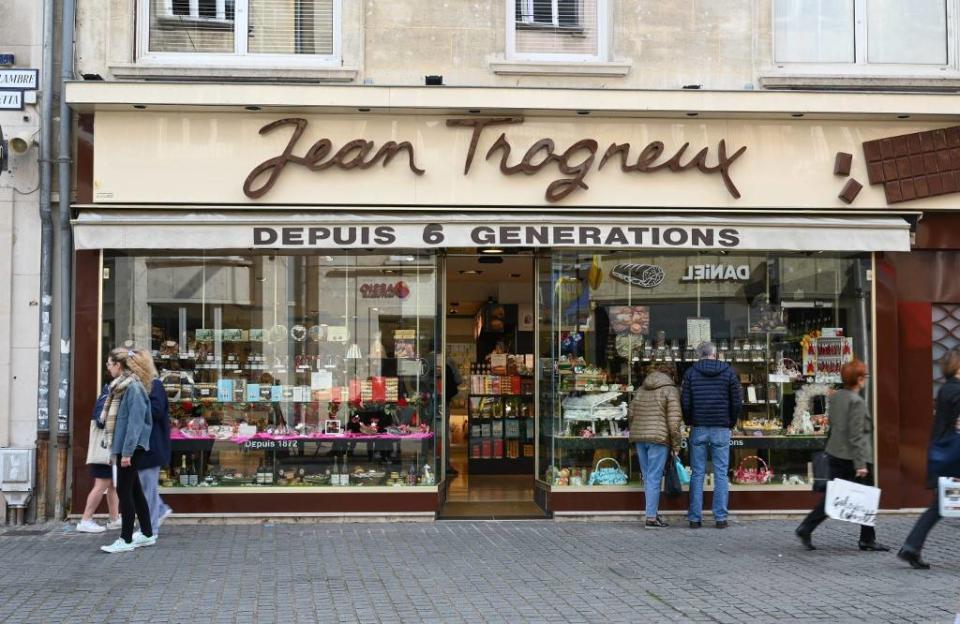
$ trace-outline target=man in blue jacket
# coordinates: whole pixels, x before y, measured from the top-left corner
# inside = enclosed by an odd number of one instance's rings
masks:
[[[689,488],[690,496],[688,516],[690,528],[700,528],[702,523],[703,489],[708,450],[713,464],[714,484],[712,509],[717,528],[727,528],[729,485],[729,450],[731,431],[739,419],[742,406],[742,390],[737,376],[728,363],[718,361],[715,346],[709,342],[703,342],[697,348],[699,360],[684,374],[681,392],[681,401],[685,424],[692,427],[689,440],[692,474]]]

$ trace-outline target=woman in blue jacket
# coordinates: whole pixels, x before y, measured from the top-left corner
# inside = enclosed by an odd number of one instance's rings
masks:
[[[150,375],[149,400],[151,409],[152,425],[150,436],[150,449],[143,454],[137,467],[140,481],[149,509],[154,536],[158,536],[158,530],[162,523],[173,511],[162,499],[159,494],[159,476],[161,468],[170,464],[171,454],[170,431],[170,421],[166,391],[159,377],[152,355],[145,349],[139,348],[134,350],[133,359]]]
[[[107,362],[107,368],[114,377],[104,407],[107,437],[111,440],[112,463],[117,469],[116,485],[121,511],[121,536],[113,544],[101,546],[101,550],[108,553],[128,552],[138,547],[156,544],[156,538],[153,534],[149,510],[138,476],[136,466],[145,452],[149,450],[152,421],[148,396],[141,379],[149,378],[148,374],[133,357],[135,353],[125,348],[111,350]],[[135,519],[140,524],[141,532],[134,539],[133,528]]]

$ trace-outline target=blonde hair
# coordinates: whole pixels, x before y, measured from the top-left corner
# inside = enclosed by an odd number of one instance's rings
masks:
[[[960,371],[960,348],[954,347],[956,348],[950,350],[940,361],[941,370],[945,378],[949,379],[950,378],[957,375],[957,372]]]
[[[112,361],[120,365],[125,372],[131,373],[137,377],[148,391],[154,378],[158,377],[157,371],[150,353],[142,349],[130,349],[122,347],[111,350],[108,357]]]

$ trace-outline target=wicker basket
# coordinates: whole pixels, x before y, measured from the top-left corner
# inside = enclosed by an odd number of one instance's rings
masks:
[[[736,484],[747,485],[761,485],[771,483],[774,476],[774,471],[763,459],[756,455],[752,455],[743,458],[739,464],[733,475],[732,482]],[[746,467],[748,460],[755,460],[755,467]]]

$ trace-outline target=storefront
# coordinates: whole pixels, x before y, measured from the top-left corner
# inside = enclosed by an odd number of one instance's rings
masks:
[[[74,449],[74,502],[87,491],[81,456],[104,351],[115,345],[150,346],[172,404],[174,461],[164,475],[164,493],[178,511],[197,513],[432,514],[443,508],[449,488],[449,416],[444,397],[453,313],[448,288],[483,272],[483,256],[510,255],[532,267],[513,291],[531,293],[516,304],[489,296],[474,312],[476,344],[463,369],[464,440],[472,474],[498,474],[493,460],[530,476],[539,509],[552,514],[636,511],[643,506],[641,479],[628,439],[625,405],[654,367],[682,375],[700,341],[712,340],[740,377],[745,407],[732,441],[732,510],[799,510],[811,504],[810,461],[829,429],[825,394],[839,383],[839,365],[857,356],[877,371],[877,255],[908,251],[916,211],[888,208],[881,186],[848,193],[836,152],[859,153],[860,143],[927,127],[893,122],[536,118],[409,114],[105,112],[94,114],[86,199],[78,202],[74,229],[77,252]],[[478,269],[450,270],[455,257],[477,262]],[[602,467],[620,468],[622,479],[598,478]],[[855,157],[852,175],[873,175]],[[878,439],[886,435],[882,412],[878,414]],[[149,146],[129,141],[129,136],[150,137]],[[685,497],[664,504],[682,509]]]

